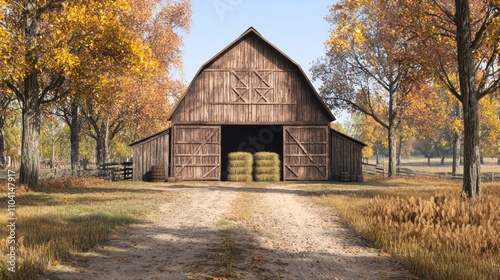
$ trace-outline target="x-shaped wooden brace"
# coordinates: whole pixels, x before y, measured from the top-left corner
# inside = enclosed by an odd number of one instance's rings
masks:
[[[256,99],[255,102],[259,102],[260,100],[264,100],[265,102],[270,103],[269,99],[265,96],[273,89],[271,88],[254,88],[255,91],[258,95],[257,101]]]
[[[316,163],[312,156],[310,156],[308,151],[307,150],[294,136],[287,128],[286,131],[288,134],[304,153],[315,167],[316,167],[320,174],[324,177],[326,177],[326,174],[321,170],[320,166],[321,165]],[[290,171],[291,171],[290,167],[286,166]],[[296,174],[295,175],[297,174],[294,172],[293,171],[291,172]]]
[[[239,71],[241,72],[232,71],[232,74],[236,77],[237,81],[236,80],[237,86],[232,86],[232,91],[237,95],[237,99],[233,102],[238,102],[242,101],[244,103],[248,103],[249,101],[244,96],[249,93],[249,88],[248,83],[244,82],[245,77],[248,77],[249,73],[248,71]]]

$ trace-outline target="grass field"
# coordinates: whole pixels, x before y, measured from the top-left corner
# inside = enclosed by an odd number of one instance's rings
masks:
[[[445,164],[441,165],[441,159],[435,158],[431,159],[431,165],[429,166],[426,158],[422,157],[403,157],[401,163],[401,167],[410,169],[419,172],[426,172],[430,173],[435,172],[446,172],[451,173],[452,169],[452,158],[446,158],[444,163]],[[482,172],[500,172],[500,166],[497,158],[485,157],[484,160],[484,164],[480,167],[482,167]],[[380,160],[380,164],[385,164],[387,166],[389,159],[385,158]],[[463,166],[459,166],[458,171],[459,175],[463,173]],[[368,160],[370,164],[375,164],[376,160],[373,158]]]
[[[382,249],[386,254],[394,256],[413,273],[425,279],[500,279],[500,183],[484,185],[482,197],[471,201],[460,196],[461,183],[428,178],[394,179],[370,181],[346,186],[329,184],[316,187],[316,202],[334,208],[346,222],[350,226],[359,233],[373,245]]]
[[[113,237],[113,231],[122,226],[137,221],[143,215],[155,209],[158,204],[169,199],[167,194],[157,195],[163,191],[152,188],[152,184],[127,182],[113,183],[107,183],[94,179],[88,180],[77,180],[71,183],[61,184],[56,181],[50,181],[43,187],[41,192],[18,192],[15,199],[16,203],[16,236],[17,272],[13,274],[7,271],[8,265],[3,258],[0,263],[1,270],[0,279],[36,279],[37,275],[42,274],[47,267],[67,260],[72,252],[88,250],[95,245]],[[9,252],[8,243],[9,229],[5,227],[0,227],[0,253],[3,257]],[[7,221],[8,215],[6,207],[0,211],[0,221]],[[0,205],[6,205],[7,198],[4,191],[0,199]]]
[[[345,184],[335,183],[308,183],[280,182],[271,184],[296,186],[317,203],[330,207],[340,214],[347,224],[359,233],[374,246],[382,249],[383,254],[394,256],[413,273],[425,279],[500,279],[500,183],[483,185],[484,194],[480,199],[468,200],[461,197],[461,183],[429,178],[398,178],[394,179],[368,178],[366,182]],[[17,273],[13,274],[6,272],[7,265],[5,259],[1,259],[2,279],[34,279],[52,265],[67,261],[72,252],[84,251],[113,237],[115,230],[122,226],[140,220],[141,216],[155,210],[159,204],[169,200],[168,194],[156,184],[137,182],[106,183],[98,180],[77,180],[68,182],[48,181],[39,192],[20,192],[16,194],[16,233]],[[233,251],[230,240],[232,229],[228,229],[227,241],[222,242],[225,251],[221,259],[221,268],[231,272]],[[245,210],[252,200],[244,200],[232,205],[234,216],[229,218],[239,221],[246,218]],[[8,227],[0,227],[0,255],[5,256],[8,252]],[[270,183],[245,183],[245,187],[265,187]],[[0,221],[6,221],[8,217],[7,209],[0,209]],[[7,199],[5,189],[1,194],[0,205],[6,205]],[[218,183],[192,182],[193,186],[204,186]]]

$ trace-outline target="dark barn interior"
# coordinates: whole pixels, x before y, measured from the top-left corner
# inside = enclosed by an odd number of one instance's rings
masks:
[[[221,180],[227,180],[227,168],[228,162],[227,157],[229,153],[238,151],[254,153],[262,151],[277,153],[282,161],[283,157],[283,127],[276,125],[269,126],[263,125],[223,125],[221,128]]]

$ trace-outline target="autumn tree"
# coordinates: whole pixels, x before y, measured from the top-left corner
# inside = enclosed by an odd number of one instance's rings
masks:
[[[65,123],[60,120],[61,119],[56,118],[54,114],[50,112],[45,112],[43,115],[42,131],[41,136],[41,154],[50,157],[51,168],[55,168],[54,164],[56,161],[56,147],[61,139],[65,138],[64,127],[65,129]],[[60,153],[63,151],[59,151]]]
[[[414,146],[418,150],[429,159],[433,157],[441,157],[442,161],[444,157],[451,155],[453,159],[452,169],[452,173],[456,174],[458,168],[460,155],[460,148],[463,131],[463,125],[461,111],[458,101],[448,91],[443,85],[428,80],[426,84],[421,84],[418,90],[412,92],[413,105],[407,109],[406,124],[414,129],[414,133],[417,141]]]
[[[131,28],[129,19],[134,18],[136,3],[146,1],[114,0],[95,1],[89,0],[66,1],[62,0],[28,0],[19,2],[11,1],[4,3],[1,11],[9,11],[1,14],[5,17],[3,24],[8,34],[7,47],[2,54],[10,62],[0,81],[12,91],[21,105],[23,116],[22,156],[21,160],[20,179],[21,183],[27,183],[30,188],[36,189],[38,180],[41,106],[60,100],[68,95],[85,96],[86,92],[67,88],[68,81],[77,82],[87,78],[109,72],[99,67],[114,65],[116,77],[123,69],[141,71],[134,65],[143,65],[156,62],[149,61],[151,50],[144,42],[144,38],[139,35]],[[156,7],[152,9],[156,13],[162,10]],[[100,94],[115,94],[112,92],[101,92]],[[164,40],[176,39],[172,37]]]
[[[83,99],[79,107],[85,120],[86,133],[96,141],[96,160],[101,164],[108,160],[110,152],[110,146],[114,138],[126,128],[131,127],[134,131],[131,141],[165,128],[167,124],[166,119],[172,97],[178,96],[184,87],[183,83],[174,79],[171,71],[181,69],[182,32],[189,32],[190,17],[191,13],[189,1],[173,2],[166,2],[157,0],[151,1],[130,1],[135,12],[127,17],[126,21],[136,37],[141,39],[143,51],[142,56],[132,63],[135,67],[117,72],[113,70],[114,64],[109,65],[108,70],[97,75],[89,90],[94,97]],[[111,98],[109,93],[117,93]]]
[[[404,32],[412,34],[413,40],[419,42],[419,49],[425,50],[419,54],[421,64],[431,73],[440,80],[457,99],[461,102],[463,114],[464,132],[463,149],[464,159],[464,173],[463,190],[469,197],[480,196],[481,178],[479,124],[479,100],[495,92],[500,85],[500,69],[498,65],[498,57],[500,49],[500,0],[480,0],[471,2],[467,0],[443,1],[437,0],[415,1],[400,1],[398,3],[406,8],[402,10],[399,24]],[[458,74],[457,82],[452,78]]]
[[[368,159],[375,155],[377,164],[379,163],[379,155],[383,154],[382,149],[383,146],[384,150],[387,148],[387,141],[386,132],[384,128],[379,123],[375,121],[371,118],[359,112],[354,112],[351,116],[350,120],[348,121],[346,126],[351,136],[361,141],[367,145],[362,151],[362,156],[364,159]]]
[[[405,51],[409,49],[409,40],[396,31],[391,21],[392,17],[397,16],[399,7],[392,1],[368,1],[344,0],[330,7],[330,14],[327,19],[332,26],[330,37],[326,44],[328,50],[325,58],[318,61],[312,69],[314,79],[324,82],[320,89],[320,93],[331,109],[346,109],[352,112],[358,111],[370,117],[386,129],[389,149],[389,176],[396,175],[396,144],[398,127],[401,123],[404,110],[409,104],[408,95],[412,90],[414,77],[419,68],[409,63],[405,57],[412,54]]]
[[[479,111],[481,116],[480,121],[480,127],[481,155],[488,156],[495,156],[500,158],[500,96],[491,96],[481,100],[479,105],[480,105]]]
[[[4,168],[6,162],[5,161],[5,137],[4,128],[6,124],[7,118],[9,116],[11,104],[13,100],[13,98],[9,96],[4,93],[0,94],[0,169]],[[5,91],[6,89],[0,86],[0,91]]]

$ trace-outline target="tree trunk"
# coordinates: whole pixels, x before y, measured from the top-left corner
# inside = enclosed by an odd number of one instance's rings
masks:
[[[104,140],[105,146],[105,156],[104,158],[105,162],[110,162],[110,126],[110,122],[108,117],[106,122],[105,129],[105,142]]]
[[[401,166],[402,149],[404,141],[403,142],[403,138],[401,135],[399,138],[398,148],[397,157],[397,165],[398,167]]]
[[[23,82],[22,101],[22,123],[23,127],[22,134],[21,161],[19,183],[27,185],[30,190],[38,190],[38,180],[40,153],[39,149],[40,135],[40,118],[41,116],[39,95],[40,91],[38,79],[38,70],[35,68],[38,61],[38,55],[36,50],[37,26],[37,1],[31,0],[23,4],[26,11],[26,16],[24,29],[24,33],[27,50],[26,55],[27,66],[26,67],[27,71]]]
[[[431,157],[427,157],[428,161],[427,165],[430,166],[431,166]]]
[[[456,175],[458,170],[460,159],[460,136],[456,134],[453,138],[453,155],[452,170],[452,174],[455,175]]]
[[[5,117],[2,115],[0,115],[0,169],[4,169],[6,167],[5,154],[4,134]]]
[[[51,160],[52,164],[51,168],[54,168],[55,166],[55,150],[56,140],[55,138],[52,142],[52,155]]]
[[[38,91],[38,83],[36,74],[32,74],[25,79],[25,91],[29,91],[25,96],[29,98],[23,103],[22,118],[23,127],[22,134],[22,148],[21,155],[20,178],[19,180],[21,184],[26,184],[30,190],[38,190],[38,179],[40,155],[39,145],[40,137],[40,121],[41,113],[36,92],[29,92],[31,91]]]
[[[99,166],[105,163],[105,140],[103,136],[99,134],[96,140],[96,162],[97,166]]]
[[[397,146],[396,145],[396,130],[394,126],[395,125],[390,125],[389,128],[388,138],[389,148],[388,176],[391,177],[397,175],[396,158],[396,150]]]
[[[457,42],[458,68],[464,118],[464,168],[463,191],[470,197],[480,196],[481,178],[480,152],[479,145],[479,129],[478,98],[475,88],[474,61],[472,50],[470,8],[468,0],[455,0],[457,31]]]
[[[444,155],[441,159],[441,161],[440,165],[444,165],[445,163],[445,158]]]
[[[71,156],[71,168],[73,176],[77,176],[77,173],[79,161],[79,153],[80,131],[80,124],[79,115],[78,110],[79,112],[79,107],[76,101],[73,101],[71,105],[71,115],[70,134]]]

